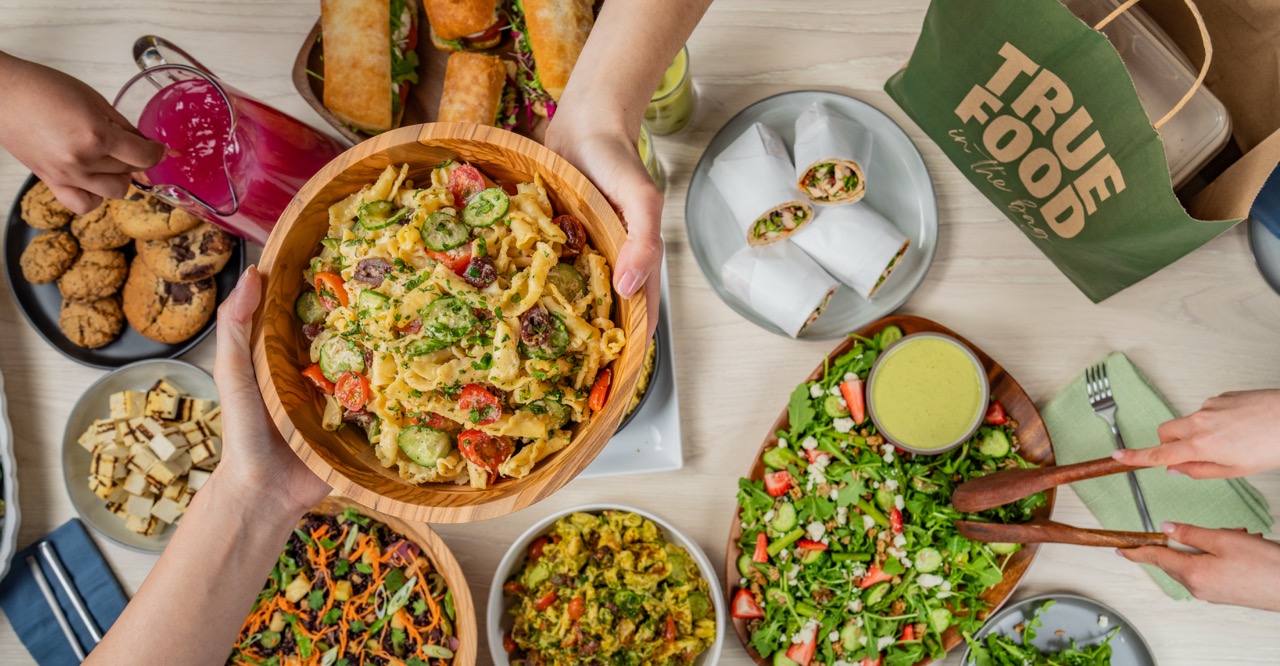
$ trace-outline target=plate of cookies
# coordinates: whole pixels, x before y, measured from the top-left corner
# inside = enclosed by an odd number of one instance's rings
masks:
[[[124,199],[107,200],[92,212],[78,216],[60,204],[34,174],[24,185],[11,210],[5,236],[5,268],[10,289],[23,315],[49,344],[72,360],[94,367],[115,368],[141,360],[178,357],[197,345],[213,328],[217,305],[229,294],[244,269],[245,253],[242,241],[215,226],[132,187]]]

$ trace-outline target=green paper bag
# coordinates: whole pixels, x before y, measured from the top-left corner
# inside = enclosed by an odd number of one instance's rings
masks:
[[[1078,19],[1057,0],[933,0],[909,64],[886,82],[886,91],[914,119],[979,190],[1028,236],[1083,293],[1097,303],[1167,266],[1235,225],[1241,218],[1200,221],[1189,215],[1175,196],[1161,140],[1144,111],[1125,65],[1106,37]]]

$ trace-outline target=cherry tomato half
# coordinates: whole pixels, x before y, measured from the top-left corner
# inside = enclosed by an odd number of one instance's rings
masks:
[[[457,167],[450,173],[449,186],[454,198],[454,207],[460,211],[475,194],[487,188],[483,175],[475,167],[463,164]]]
[[[462,389],[458,402],[458,410],[467,414],[470,422],[477,425],[487,425],[496,422],[502,415],[501,405],[496,396],[479,384],[468,384]]]
[[[469,461],[493,473],[497,473],[498,467],[512,455],[514,449],[510,441],[504,437],[493,437],[483,432],[476,430],[465,430],[458,437],[458,446],[463,456]]]
[[[345,408],[352,411],[361,411],[367,403],[371,394],[369,379],[357,372],[349,371],[339,376],[335,386],[334,395]]]

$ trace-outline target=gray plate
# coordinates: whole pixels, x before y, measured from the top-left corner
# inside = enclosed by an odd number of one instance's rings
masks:
[[[1258,270],[1273,291],[1280,294],[1280,239],[1273,234],[1259,221],[1255,218],[1247,219],[1249,242]]]
[[[990,618],[976,636],[980,642],[993,631],[1003,635],[1014,635],[1016,626],[1029,620],[1046,601],[1052,600],[1058,602],[1041,615],[1042,626],[1038,630],[1033,645],[1045,652],[1057,652],[1069,647],[1071,638],[1081,645],[1100,643],[1108,633],[1120,626],[1120,630],[1112,642],[1112,666],[1155,666],[1156,660],[1145,640],[1129,621],[1112,608],[1088,598],[1067,594],[1049,594],[1023,600],[1006,607]],[[967,650],[962,663],[966,666],[973,666]],[[1108,619],[1106,628],[1099,626],[1100,615]],[[1065,632],[1062,636],[1055,635],[1058,630]]]
[[[874,137],[872,156],[867,172],[868,191],[864,200],[900,228],[912,243],[901,264],[869,302],[847,287],[839,288],[823,315],[800,334],[800,339],[836,339],[901,307],[923,280],[936,252],[938,228],[937,204],[929,174],[918,150],[898,125],[875,107],[854,98],[829,92],[797,91],[766,98],[742,110],[717,133],[703,154],[693,174],[686,202],[686,222],[691,248],[707,281],[724,302],[744,317],[768,331],[786,337],[782,330],[726,290],[720,278],[721,267],[746,242],[708,175],[714,159],[751,125],[759,121],[777,131],[789,147],[794,141],[794,120],[815,101],[826,104],[830,110],[865,126]]]
[[[123,547],[140,552],[158,553],[164,549],[175,530],[172,525],[153,537],[144,537],[126,529],[124,520],[108,511],[104,503],[88,488],[91,456],[76,440],[97,419],[109,418],[109,395],[128,389],[145,392],[160,378],[165,378],[192,397],[217,401],[217,388],[211,376],[203,370],[186,362],[163,359],[156,359],[132,363],[106,374],[88,388],[71,411],[64,434],[62,457],[63,474],[68,494],[80,517],[102,536]]]
[[[17,547],[18,528],[20,521],[17,480],[16,457],[13,445],[13,433],[8,419],[2,379],[0,379],[0,467],[0,493],[5,505],[3,516],[0,520],[0,578],[4,577]]]

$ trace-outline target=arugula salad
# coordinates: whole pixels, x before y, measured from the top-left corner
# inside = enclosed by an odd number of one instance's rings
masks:
[[[776,666],[817,665],[907,666],[925,658],[941,659],[946,653],[942,634],[951,627],[970,635],[981,626],[989,604],[979,597],[1002,580],[1004,563],[1020,545],[972,543],[955,531],[955,519],[1024,522],[1047,500],[1043,493],[976,515],[958,513],[950,504],[951,493],[960,482],[1005,468],[1033,466],[1017,454],[1016,424],[997,401],[990,404],[985,422],[967,444],[937,456],[913,456],[887,443],[866,417],[864,381],[880,352],[903,335],[901,330],[890,325],[871,339],[861,338],[847,353],[828,363],[821,379],[799,385],[789,400],[790,430],[776,432],[777,444],[763,452],[763,479],[740,478],[738,496],[740,528],[737,590],[732,601],[731,616],[747,621],[750,646]]]
[[[1109,632],[1099,645],[1080,647],[1074,639],[1070,639],[1070,647],[1057,653],[1048,654],[1030,644],[1036,639],[1037,630],[1043,626],[1040,616],[1057,602],[1051,600],[1044,603],[1025,624],[1015,628],[1015,633],[1021,634],[1020,641],[1011,636],[1005,636],[993,631],[987,635],[985,642],[977,640],[966,634],[965,638],[970,647],[969,664],[976,666],[1110,666],[1112,653],[1111,642],[1119,631],[1119,626]]]

